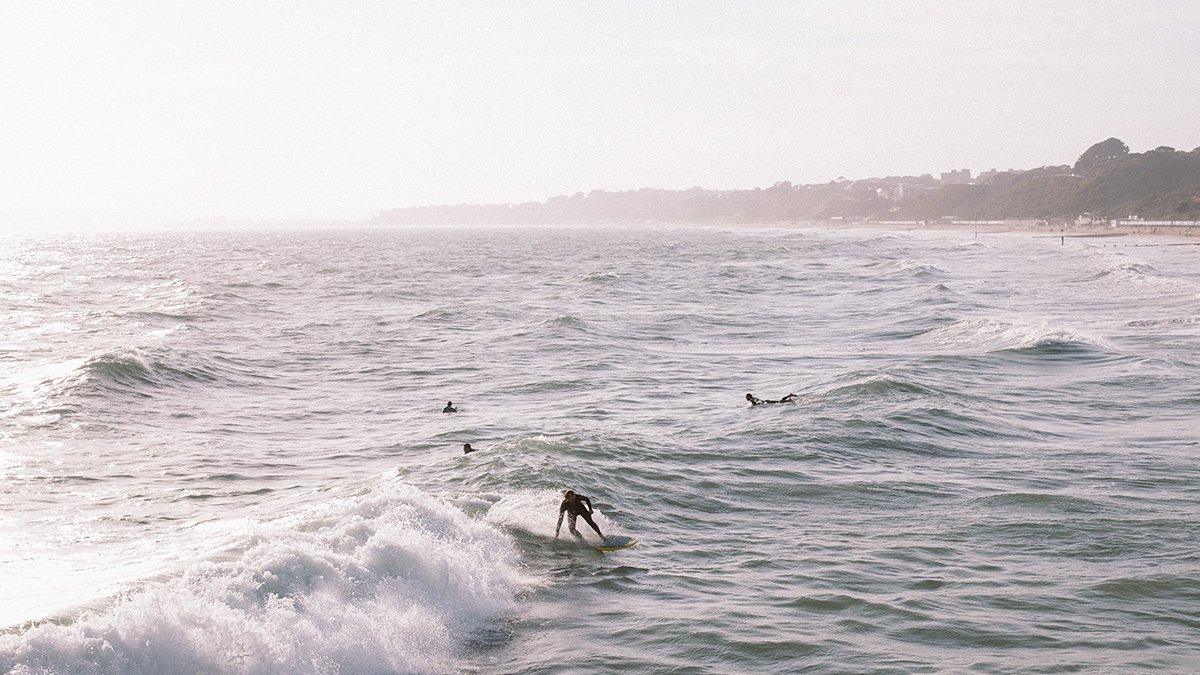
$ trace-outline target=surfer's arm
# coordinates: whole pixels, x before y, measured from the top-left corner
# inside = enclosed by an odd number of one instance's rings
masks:
[[[589,515],[593,515],[591,514],[595,513],[589,498],[581,496],[580,501],[585,504]]]
[[[556,539],[560,533],[561,526],[566,508],[564,503],[564,505],[560,507],[556,527],[555,535]]]

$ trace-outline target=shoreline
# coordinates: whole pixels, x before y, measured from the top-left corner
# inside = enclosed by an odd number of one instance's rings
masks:
[[[1164,226],[1133,226],[1127,225],[1111,226],[1099,224],[1043,226],[1021,223],[980,223],[962,222],[928,223],[876,222],[863,221],[858,222],[813,221],[808,226],[831,229],[872,229],[892,231],[946,231],[997,234],[1027,234],[1047,238],[1104,239],[1132,236],[1191,239],[1200,238],[1200,222],[1194,227]],[[1200,246],[1200,241],[1189,242]]]

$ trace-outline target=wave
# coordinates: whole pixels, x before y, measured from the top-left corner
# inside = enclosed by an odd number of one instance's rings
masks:
[[[948,276],[948,272],[934,263],[908,258],[895,258],[889,257],[864,263],[862,267],[880,270],[885,277],[892,278],[901,278],[914,277],[919,278]]]
[[[418,321],[447,321],[455,319],[460,316],[460,312],[449,308],[435,307],[420,312],[410,317],[411,320]]]
[[[0,634],[0,671],[20,673],[51,672],[142,673],[161,672],[452,672],[460,645],[489,620],[514,610],[517,592],[530,582],[519,571],[512,541],[495,527],[471,519],[460,510],[392,478],[353,495],[315,506],[295,516],[266,524],[239,543],[230,555],[194,565],[177,576],[130,589],[102,608]]]
[[[1147,285],[1178,292],[1194,292],[1197,287],[1194,279],[1184,278],[1163,273],[1154,266],[1144,262],[1131,260],[1123,260],[1101,270],[1084,281],[1112,281],[1123,283]]]
[[[1031,355],[1060,355],[1089,354],[1112,350],[1107,342],[1099,338],[1087,336],[1068,330],[1055,330],[1039,336],[1020,345],[1000,350],[1001,351]]]
[[[198,364],[186,365],[173,364],[161,356],[154,356],[137,349],[130,349],[103,354],[87,359],[76,373],[86,381],[101,386],[117,385],[122,386],[141,386],[158,387],[191,382],[211,382],[218,379],[217,369],[209,365]]]
[[[211,298],[181,279],[170,279],[143,285],[134,291],[128,298],[131,304],[119,303],[102,313],[118,317],[180,321],[202,318],[206,310],[206,301]]]
[[[878,244],[911,239],[911,235],[895,232],[889,232],[873,234],[864,236],[862,233],[848,232],[845,236],[854,237],[852,244],[859,247],[871,247]]]
[[[196,356],[175,354],[162,350],[148,351],[130,348],[107,352],[94,356],[39,366],[0,383],[0,390],[12,395],[10,407],[3,417],[22,417],[36,426],[51,426],[82,408],[85,399],[110,395],[149,397],[161,392],[218,382],[230,374],[251,374],[240,370],[233,364]]]
[[[910,259],[902,259],[894,262],[891,266],[896,270],[914,276],[942,276],[946,274],[946,271],[934,264]]]
[[[1076,513],[1097,513],[1104,510],[1104,506],[1093,500],[1081,497],[1050,493],[1018,492],[1008,492],[979,497],[973,500],[977,503],[992,508],[1023,508],[1055,512]]]
[[[163,310],[137,310],[121,313],[116,313],[117,316],[168,321],[186,321],[198,318],[198,314],[172,309],[171,311]]]
[[[964,351],[970,353],[1018,352],[1055,354],[1111,351],[1113,347],[1101,338],[1086,335],[1067,328],[1055,327],[1048,324],[1020,324],[992,318],[966,318],[929,330],[915,337],[933,348],[939,350]]]
[[[491,497],[493,502],[517,490],[586,484],[586,471],[580,471],[574,463],[560,461],[564,456],[589,460],[595,457],[591,454],[600,450],[595,444],[577,436],[551,436],[536,434],[503,439],[497,442],[484,452],[473,454],[471,460],[464,462],[464,467],[470,467],[469,471],[461,476],[470,487],[495,490],[496,494]],[[557,510],[556,501],[551,510]]]
[[[1110,579],[1090,587],[1091,591],[1100,595],[1125,600],[1138,600],[1150,598],[1191,601],[1200,600],[1200,576],[1193,574],[1155,574],[1142,577],[1126,577]]]
[[[934,390],[914,382],[903,379],[893,374],[881,373],[872,373],[868,374],[858,373],[850,375],[855,381],[831,389],[824,393],[820,398],[838,398],[869,399],[884,398],[899,395],[914,395],[921,396],[933,394]]]
[[[556,489],[527,489],[500,496],[489,504],[484,517],[484,521],[509,530],[517,530],[530,535],[549,538],[554,536],[555,519],[546,515],[556,513],[563,498],[561,492]],[[618,532],[612,522],[597,509],[592,517],[607,536]],[[576,525],[585,536],[593,536],[587,525],[581,521]],[[568,543],[572,539],[567,530],[567,524],[565,519],[560,534]]]
[[[1125,325],[1129,327],[1145,327],[1168,326],[1187,326],[1200,324],[1200,316],[1190,316],[1186,317],[1172,317],[1160,319],[1146,319],[1129,321]]]
[[[1158,270],[1150,264],[1133,261],[1126,261],[1108,267],[1094,274],[1090,279],[1100,279],[1109,278],[1134,281],[1141,281],[1158,274]]]
[[[589,389],[593,386],[592,382],[582,379],[570,379],[565,378],[553,380],[537,379],[517,382],[497,388],[495,392],[509,395],[518,394],[522,395],[552,393]]]
[[[571,281],[578,283],[607,283],[619,281],[622,278],[618,274],[610,272],[591,272],[573,278]]]
[[[894,605],[885,602],[868,600],[854,595],[839,593],[823,593],[801,596],[787,602],[786,606],[807,614],[839,613],[852,611],[867,616],[891,617],[900,620],[930,620],[929,615],[908,609],[898,604]]]
[[[590,326],[584,319],[571,315],[560,315],[550,318],[541,320],[527,326],[516,334],[519,335],[526,335],[548,329],[557,331],[564,330],[567,332],[590,332]]]
[[[920,298],[920,302],[925,305],[952,307],[960,307],[968,301],[959,293],[954,289],[943,283],[938,283],[924,290]]]
[[[284,284],[280,282],[261,282],[239,281],[225,284],[228,288],[251,289],[256,288],[269,289],[276,289],[284,287]]]

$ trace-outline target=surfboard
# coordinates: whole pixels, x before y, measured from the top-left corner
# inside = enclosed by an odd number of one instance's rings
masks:
[[[598,551],[602,553],[620,550],[631,547],[637,544],[638,540],[626,535],[608,536],[602,543],[594,547]]]

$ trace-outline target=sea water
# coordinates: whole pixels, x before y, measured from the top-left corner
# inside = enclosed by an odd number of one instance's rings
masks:
[[[1026,235],[646,226],[589,228],[297,229],[246,231],[2,235],[0,247],[0,672],[678,672],[1195,670],[1200,661],[1200,250],[1165,239],[1049,239]],[[604,532],[638,537],[638,547],[605,555],[554,531],[561,489],[590,495]],[[744,394],[773,399],[795,392],[798,403],[749,407]]]

